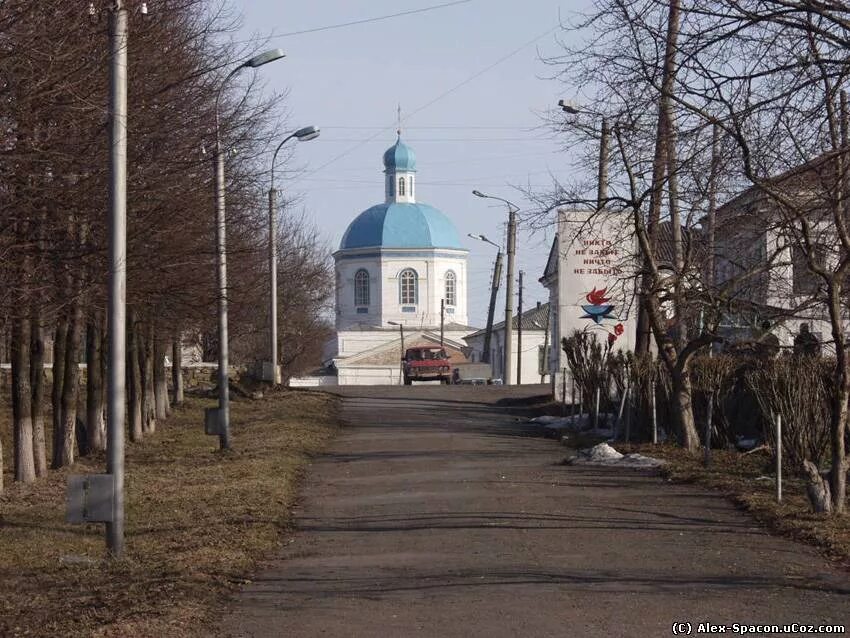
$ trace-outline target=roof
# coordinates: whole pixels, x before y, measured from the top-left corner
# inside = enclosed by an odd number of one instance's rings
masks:
[[[339,332],[399,332],[398,328],[394,326],[377,326],[367,323],[361,323],[347,327]],[[469,333],[478,330],[478,328],[455,322],[448,322],[444,324],[444,332],[464,332]],[[420,328],[416,328],[407,325],[406,330],[439,330],[439,326],[425,326]]]
[[[512,319],[512,329],[517,330],[519,325],[521,325],[523,332],[534,331],[545,331],[547,328],[550,303],[546,302],[538,305],[523,313],[520,317],[515,315]],[[465,337],[467,339],[483,335],[487,332],[485,328]],[[504,330],[505,321],[493,325],[493,331],[495,332]]]
[[[393,146],[386,150],[383,156],[383,161],[386,172],[402,171],[415,172],[416,168],[416,161],[415,154],[412,149],[401,141],[399,133],[398,140]]]
[[[342,239],[339,249],[347,249],[373,247],[396,248],[432,248],[463,249],[457,229],[446,215],[434,207],[421,203],[402,203],[388,202],[373,206],[361,213],[351,222]]]

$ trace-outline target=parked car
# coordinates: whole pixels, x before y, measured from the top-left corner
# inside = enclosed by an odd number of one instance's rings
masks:
[[[458,364],[454,369],[452,375],[452,384],[458,384],[483,385],[488,385],[493,382],[491,365],[488,363],[466,363]]]
[[[413,381],[431,381],[438,380],[444,384],[449,384],[451,376],[451,366],[446,350],[438,346],[421,346],[407,349],[403,360],[404,384],[411,385]]]

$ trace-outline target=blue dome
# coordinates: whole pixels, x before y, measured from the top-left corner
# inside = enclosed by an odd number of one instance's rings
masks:
[[[384,153],[383,158],[384,167],[388,171],[404,171],[415,172],[416,168],[416,160],[415,155],[412,149],[401,141],[400,136],[397,142]]]
[[[384,203],[372,207],[358,215],[349,226],[342,239],[340,249],[347,249],[371,247],[394,248],[430,248],[463,249],[456,229],[447,216],[437,209],[426,204],[416,203]]]

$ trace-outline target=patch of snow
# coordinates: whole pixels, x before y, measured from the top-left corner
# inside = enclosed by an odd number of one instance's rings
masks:
[[[590,465],[620,467],[658,467],[664,464],[663,460],[635,453],[623,455],[606,443],[601,443],[591,448],[580,450],[577,456],[570,459],[566,462],[575,465]]]

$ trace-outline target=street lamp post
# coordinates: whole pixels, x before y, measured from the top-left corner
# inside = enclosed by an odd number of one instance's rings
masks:
[[[515,264],[516,232],[517,228],[516,215],[519,209],[516,205],[505,199],[485,194],[477,190],[472,190],[473,194],[478,197],[492,199],[505,203],[508,207],[507,267],[506,284],[504,359],[504,367],[503,384],[511,385],[511,373],[513,366],[512,346],[513,294],[513,280]]]
[[[113,485],[113,505],[112,520],[106,523],[107,549],[114,558],[121,558],[124,548],[124,453],[126,310],[126,214],[127,172],[127,127],[128,11],[123,2],[118,0],[110,13],[110,88],[109,107],[110,143],[109,222],[108,355],[107,400],[107,474],[112,475]]]
[[[226,255],[225,172],[224,156],[222,150],[220,127],[220,99],[224,88],[229,80],[244,68],[256,68],[285,56],[281,49],[273,49],[260,54],[234,68],[224,79],[218,87],[215,100],[215,170],[214,179],[216,203],[216,248],[218,299],[218,330],[219,352],[218,378],[219,392],[219,406],[217,415],[218,432],[221,449],[230,449],[229,391],[228,364],[228,332]]]
[[[497,248],[497,254],[493,272],[487,322],[482,355],[482,363],[490,363],[490,353],[496,298],[500,282],[502,265],[502,256],[501,247],[490,240],[482,234],[476,235],[469,233],[469,237],[485,242]]]
[[[388,321],[388,325],[398,326],[400,330],[401,353],[400,362],[400,380],[399,384],[402,385],[404,384],[404,357],[405,353],[404,342],[404,337],[403,324],[398,322]]]
[[[277,245],[276,224],[277,192],[274,185],[275,166],[277,155],[286,142],[294,138],[300,141],[307,141],[317,138],[320,133],[319,129],[313,126],[309,126],[297,130],[285,138],[277,147],[273,155],[270,173],[270,188],[268,193],[269,203],[269,260],[270,282],[270,303],[269,352],[272,369],[271,382],[276,385],[281,383],[280,368],[278,364],[277,297]]]
[[[604,208],[607,198],[608,176],[608,163],[610,132],[611,132],[607,117],[601,116],[600,141],[598,171],[597,196],[597,209]],[[574,115],[590,111],[585,111],[562,99],[558,101],[558,106],[566,113]]]

